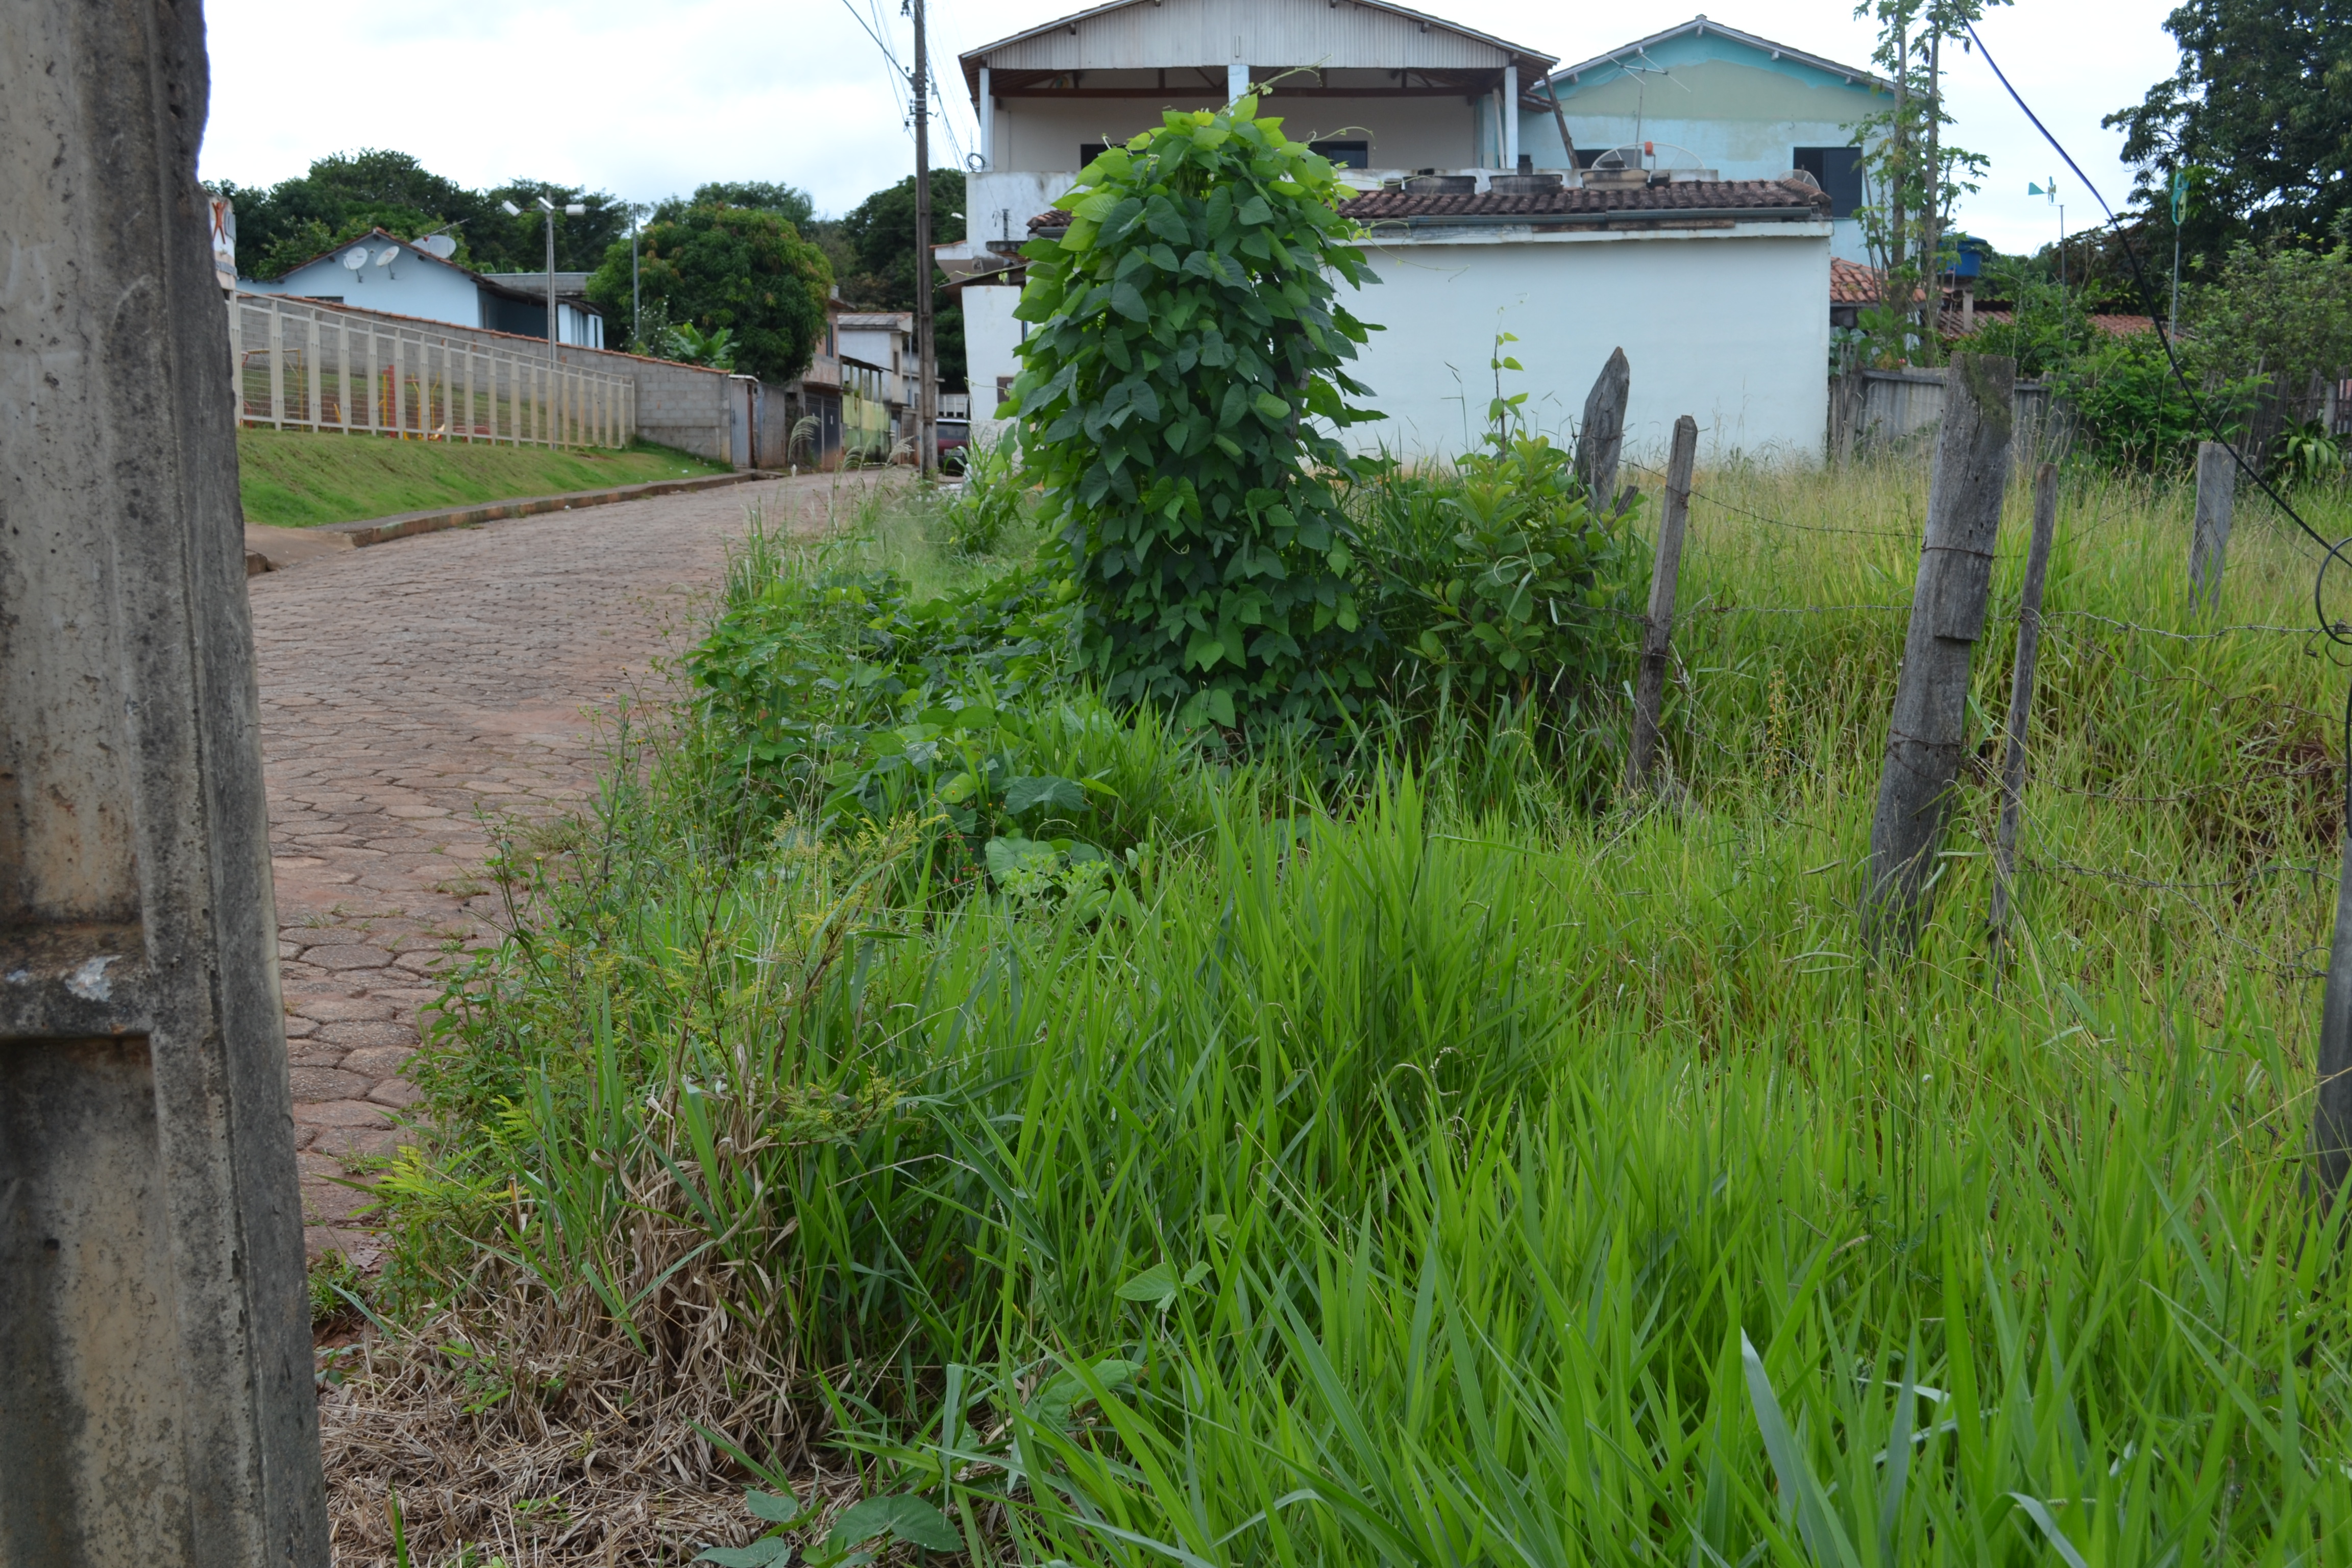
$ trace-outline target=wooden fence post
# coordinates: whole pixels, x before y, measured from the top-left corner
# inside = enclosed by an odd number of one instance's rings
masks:
[[[1621,457],[1624,417],[1630,391],[1630,367],[1622,347],[1613,350],[1588,395],[1576,443],[1574,467],[1585,484],[1593,516],[1600,517],[1612,509],[1617,500],[1616,479]]]
[[[2044,582],[2053,533],[2057,500],[2057,466],[2043,461],[2036,472],[2032,534],[2023,583],[2002,777],[2002,804],[1996,838],[1994,887],[1989,924],[1997,965],[2000,963],[2006,936],[2027,762],[2026,744],[2034,689]]]
[[[1656,752],[1663,692],[1669,658],[1671,631],[1698,431],[1694,417],[1685,414],[1675,425],[1636,688],[1627,781],[1629,790],[1639,791],[1647,787]]]
[[[2219,605],[2228,539],[2231,524],[2237,466],[2234,455],[2223,442],[2200,442],[2196,472],[2196,503],[2189,563],[2189,597],[2192,609],[2210,611]]]
[[[1871,947],[1908,943],[1917,930],[1965,739],[1966,704],[1973,645],[1982,632],[1993,552],[2010,468],[2014,361],[2005,357],[1955,354],[1947,372],[1947,393],[1933,468],[1921,558],[1873,826],[1863,929]]]

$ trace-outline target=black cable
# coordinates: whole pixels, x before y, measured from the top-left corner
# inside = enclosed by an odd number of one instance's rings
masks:
[[[2320,633],[2340,646],[2352,647],[2352,628],[2330,621],[2325,610],[2324,588],[2328,568],[2341,561],[2352,537],[2331,543],[2313,528],[2249,462],[2235,442],[2228,441],[2181,368],[2138,254],[2112,208],[2063,146],[2032,111],[1996,62],[1971,22],[1966,26],[1969,37],[2011,100],[2098,203],[2130,264],[2138,290],[2169,367],[2201,425],[2230,454],[2238,469],[2326,553],[2314,578],[2314,607]],[[2347,685],[2343,735],[2346,770],[2345,824],[2347,834],[2352,834],[2352,685]]]

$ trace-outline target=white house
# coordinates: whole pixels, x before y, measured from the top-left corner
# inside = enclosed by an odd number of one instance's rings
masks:
[[[241,291],[309,299],[429,321],[545,340],[549,333],[543,272],[539,292],[526,291],[456,264],[438,251],[454,244],[438,235],[413,244],[379,228],[361,239],[349,241],[269,280],[240,280]],[[558,299],[558,342],[599,350],[604,346],[603,314],[582,298]]]
[[[1520,102],[1520,144],[1539,168],[1631,166],[1729,180],[1774,179],[1793,169],[1809,173],[1832,199],[1833,255],[1860,261],[1868,256],[1855,212],[1865,200],[1861,160],[1866,120],[1891,108],[1891,85],[1868,71],[1724,26],[1702,16],[1550,74]],[[1572,160],[1562,147],[1562,128],[1573,144]]]
[[[1496,387],[1489,363],[1499,333],[1517,336],[1509,353],[1528,367],[1501,389],[1530,394],[1526,411],[1539,426],[1566,432],[1609,352],[1622,346],[1633,366],[1627,432],[1634,452],[1662,453],[1677,416],[1697,416],[1708,451],[1809,458],[1820,452],[1827,420],[1831,198],[1783,161],[1761,179],[1721,170],[1569,158],[1540,85],[1553,58],[1381,0],[1118,0],[962,56],[980,113],[986,165],[966,186],[971,239],[940,250],[942,265],[961,277],[970,381],[982,405],[974,437],[987,440],[990,395],[1018,374],[1017,271],[1002,273],[1033,227],[1049,233],[1063,217],[1048,209],[1096,147],[1157,124],[1162,109],[1216,105],[1251,82],[1273,81],[1262,107],[1336,162],[1362,194],[1341,210],[1363,223],[1378,283],[1346,301],[1360,318],[1380,325],[1353,370],[1387,419],[1350,429],[1352,442],[1415,458],[1454,456],[1475,440]],[[1543,108],[1549,143],[1530,144],[1531,102]]]

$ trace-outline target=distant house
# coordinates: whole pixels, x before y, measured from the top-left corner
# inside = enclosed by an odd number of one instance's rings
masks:
[[[1639,167],[1686,179],[1769,180],[1798,170],[1809,174],[1831,198],[1833,255],[1858,259],[1868,254],[1854,214],[1864,203],[1860,124],[1890,106],[1891,85],[1868,71],[1727,26],[1704,16],[1551,73],[1519,102],[1520,144],[1538,168]],[[1575,153],[1571,161],[1562,144],[1562,123]]]
[[[240,280],[241,291],[313,300],[422,320],[546,340],[549,334],[544,274],[507,275],[538,284],[537,291],[457,265],[440,251],[446,237],[435,236],[413,244],[379,228],[359,239],[348,241],[268,280]],[[565,274],[558,273],[558,342],[568,346],[604,348],[602,311],[580,296],[567,300],[561,294]]]
[[[591,272],[558,270],[554,275],[562,343],[605,348],[603,310],[587,299],[586,287]],[[481,274],[490,283],[516,291],[536,301],[541,314],[541,325],[536,335],[545,337],[543,324],[548,275],[543,272]]]
[[[1673,169],[1568,159],[1540,87],[1555,57],[1381,0],[1117,0],[961,56],[981,122],[982,167],[966,184],[970,238],[938,254],[961,291],[971,384],[984,405],[1018,373],[1017,272],[1004,270],[1030,232],[1060,226],[1050,206],[1099,147],[1158,124],[1162,110],[1220,106],[1252,82],[1271,83],[1261,108],[1333,161],[1360,195],[1341,210],[1364,224],[1375,285],[1345,300],[1358,316],[1381,325],[1353,371],[1386,419],[1350,429],[1349,440],[1413,457],[1450,457],[1475,444],[1495,390],[1495,339],[1508,331],[1526,373],[1506,373],[1504,393],[1528,392],[1527,416],[1543,429],[1565,434],[1580,416],[1586,390],[1612,349],[1622,346],[1633,366],[1627,433],[1636,452],[1663,453],[1674,419],[1694,414],[1710,450],[1808,457],[1820,453],[1826,426],[1832,198],[1780,153],[1766,177],[1732,177],[1748,167]],[[1532,103],[1544,106],[1549,149],[1528,144]],[[1778,135],[1800,122],[1772,98],[1763,113]]]

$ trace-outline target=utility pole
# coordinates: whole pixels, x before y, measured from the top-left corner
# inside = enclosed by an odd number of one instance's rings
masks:
[[[229,344],[195,160],[208,95],[203,6],[138,0],[10,0],[0,57],[0,189],[6,196],[12,259],[0,367],[12,411],[0,427],[0,1564],[323,1568],[330,1563],[250,619],[245,582]]]
[[[642,326],[639,257],[639,229],[640,209],[638,204],[631,204],[632,300],[631,327],[633,339],[641,353],[645,340]]]
[[[935,473],[937,458],[932,270],[930,258],[931,212],[928,150],[928,68],[925,0],[908,0],[914,28],[912,101],[916,153],[915,226],[916,296],[915,326],[918,380],[916,415],[919,472],[927,477]]]

